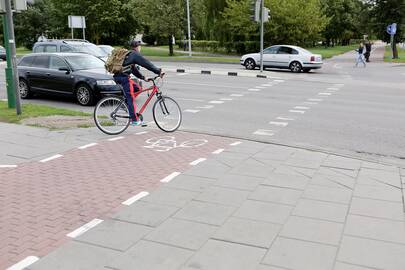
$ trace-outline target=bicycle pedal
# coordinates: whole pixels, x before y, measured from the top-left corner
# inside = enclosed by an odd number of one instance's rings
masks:
[[[142,124],[141,127],[147,127],[149,125],[145,124]]]

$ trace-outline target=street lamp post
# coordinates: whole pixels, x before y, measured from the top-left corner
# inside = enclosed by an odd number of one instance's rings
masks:
[[[188,28],[188,41],[189,53],[189,57],[193,56],[192,55],[191,40],[191,30],[190,13],[190,5],[189,0],[187,0],[187,12]]]

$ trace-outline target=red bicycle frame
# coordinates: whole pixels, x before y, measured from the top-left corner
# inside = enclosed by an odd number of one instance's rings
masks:
[[[135,116],[137,121],[138,121],[138,114],[142,115],[144,111],[155,94],[159,93],[159,90],[155,83],[151,87],[143,89],[140,85],[133,80],[129,78],[130,86],[130,93],[133,100],[133,104]],[[141,108],[139,112],[137,114],[137,107],[135,101],[138,96],[142,93],[152,91],[150,94],[148,92],[148,98],[144,103]],[[135,93],[135,90],[134,92],[135,87],[136,85],[139,90],[139,91]]]

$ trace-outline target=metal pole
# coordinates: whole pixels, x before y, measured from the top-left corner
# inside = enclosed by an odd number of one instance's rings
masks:
[[[87,39],[85,37],[85,28],[83,28],[83,40]]]
[[[395,56],[394,53],[394,36],[395,35],[391,34],[391,39],[390,40],[392,52],[392,58],[393,60]]]
[[[260,49],[260,72],[263,72],[263,59],[264,41],[264,6],[264,0],[261,0],[261,14],[260,18],[261,22],[261,26]]]
[[[73,30],[74,30],[72,26],[71,31],[71,35],[73,40],[74,38],[74,34]]]
[[[190,13],[190,5],[189,0],[187,0],[187,11],[188,27],[188,37],[189,53],[189,57],[193,56],[192,55],[191,40],[191,30]]]
[[[15,97],[14,90],[12,86],[12,79],[13,81],[12,71],[11,56],[9,48],[8,39],[7,22],[5,14],[3,15],[2,16],[3,26],[4,40],[4,44],[6,51],[6,55],[7,67],[5,68],[6,84],[7,92],[8,108],[15,108]]]
[[[21,105],[19,89],[19,83],[17,67],[15,40],[13,20],[13,16],[11,8],[11,0],[6,0],[5,3],[6,15],[8,35],[8,39],[9,47],[11,55],[11,65],[13,78],[12,82],[12,86],[14,90],[16,105],[16,109],[17,115],[21,115]]]

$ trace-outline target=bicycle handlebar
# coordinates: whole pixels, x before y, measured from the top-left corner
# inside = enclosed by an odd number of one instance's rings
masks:
[[[151,82],[155,85],[156,85],[155,82],[155,80],[159,78],[163,78],[165,74],[166,73],[161,73],[160,75],[156,76],[153,78],[149,78],[145,81],[150,82]]]

